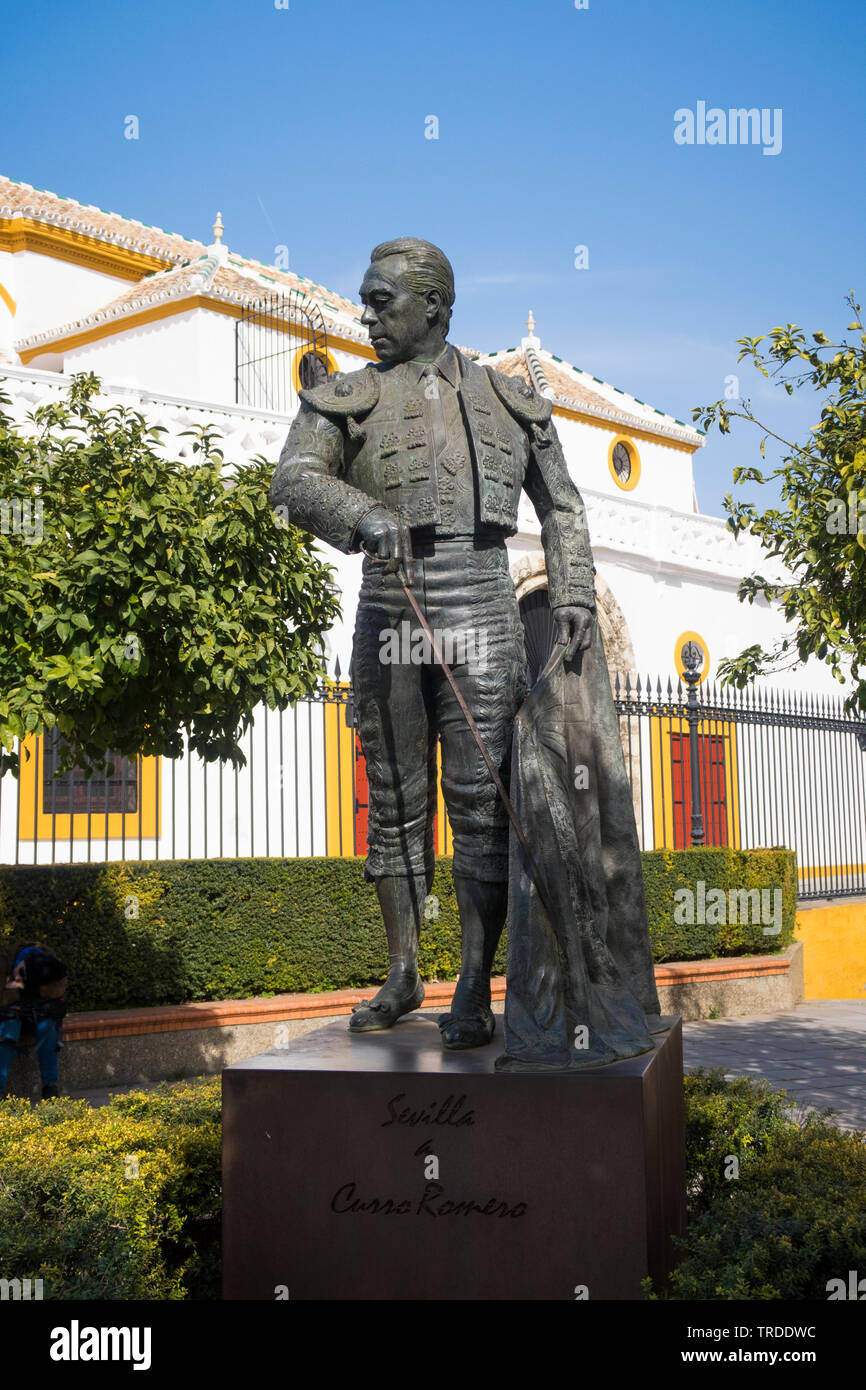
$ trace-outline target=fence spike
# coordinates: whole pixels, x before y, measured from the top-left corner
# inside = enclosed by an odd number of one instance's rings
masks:
[[[614,687],[615,695],[618,699],[620,695],[621,684],[620,686],[620,675],[618,671],[615,674]]]
[[[339,656],[337,656],[335,662],[335,678],[338,683],[340,681],[341,673],[341,668],[340,663]]]

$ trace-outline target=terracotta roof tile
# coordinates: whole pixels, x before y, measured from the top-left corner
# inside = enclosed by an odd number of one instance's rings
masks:
[[[544,375],[556,399],[564,403],[571,403],[577,408],[586,408],[608,412],[610,408],[607,401],[557,368],[545,355],[543,366]],[[536,383],[529,369],[523,349],[488,355],[480,359],[481,363],[511,376],[518,376],[535,387]]]
[[[85,235],[181,266],[205,255],[209,249],[203,242],[176,234],[91,206],[0,176],[0,219],[30,219]],[[318,300],[323,311],[331,317],[336,313],[354,321],[361,316],[362,307],[343,296],[297,274],[230,252],[229,263],[252,275],[265,275],[278,287],[298,290]]]
[[[162,259],[179,262],[204,251],[204,244],[95,207],[81,204],[77,201],[0,176],[0,218],[27,218],[61,227]]]

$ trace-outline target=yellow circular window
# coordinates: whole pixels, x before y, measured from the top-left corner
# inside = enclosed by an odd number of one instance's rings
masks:
[[[608,465],[612,476],[617,486],[624,490],[632,490],[637,486],[641,472],[641,462],[637,448],[633,441],[624,435],[617,435],[611,441],[608,454]]]
[[[700,670],[700,681],[703,682],[707,677],[710,667],[710,658],[708,644],[696,631],[685,631],[677,638],[674,649],[674,666],[681,679],[687,669],[686,658],[690,661],[689,669]],[[699,652],[695,651],[697,647]]]
[[[338,364],[330,352],[325,348],[316,349],[307,346],[297,350],[292,363],[293,382],[296,390],[307,389],[321,383],[332,373],[338,370]]]

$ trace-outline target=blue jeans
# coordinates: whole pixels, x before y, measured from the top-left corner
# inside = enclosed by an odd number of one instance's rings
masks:
[[[39,1021],[36,1026],[36,1050],[43,1086],[58,1084],[58,1052],[59,1048],[56,1026],[54,1020],[45,1018]],[[5,1088],[10,1064],[21,1035],[21,1020],[12,1018],[0,1021],[0,1091]]]

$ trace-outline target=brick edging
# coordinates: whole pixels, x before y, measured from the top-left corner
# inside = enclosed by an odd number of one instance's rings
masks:
[[[117,1037],[347,1015],[354,1005],[375,995],[377,987],[314,994],[310,993],[283,994],[266,998],[188,1003],[177,1005],[77,1013],[68,1015],[64,1025],[64,1039],[68,1042]],[[784,954],[772,957],[756,956],[662,963],[654,968],[657,986],[783,975],[791,971],[790,947]],[[454,981],[426,984],[424,1006],[442,1007],[451,1002],[455,987]],[[505,995],[505,977],[494,977],[491,983],[493,1000],[503,1000]]]

